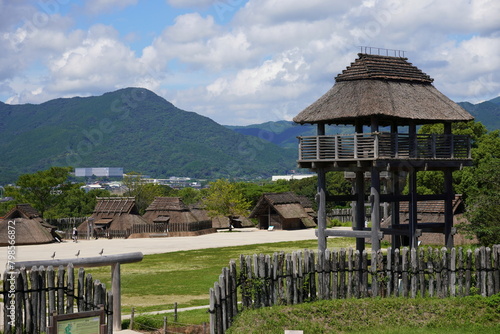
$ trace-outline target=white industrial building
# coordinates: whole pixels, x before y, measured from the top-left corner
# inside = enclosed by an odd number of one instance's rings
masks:
[[[123,177],[123,167],[91,167],[89,168],[75,168],[75,176],[78,177],[92,177],[93,175],[97,177]]]

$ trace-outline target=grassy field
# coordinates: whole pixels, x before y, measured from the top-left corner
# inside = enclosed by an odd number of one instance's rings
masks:
[[[491,334],[500,332],[500,294],[487,298],[476,296],[462,298],[436,299],[431,298],[419,299],[388,298],[382,299],[358,299],[323,301],[292,306],[283,306],[264,308],[242,312],[230,328],[227,334],[236,334],[251,333],[282,334],[285,329],[294,330],[302,330],[306,333],[324,334],[322,333],[362,333],[379,334],[422,333],[429,334],[460,333],[472,333]]]
[[[275,307],[246,311],[241,314],[232,328],[232,333],[283,333],[284,329],[303,329],[305,333],[431,333],[500,333],[500,296],[487,299],[475,297],[456,299],[374,299],[326,301],[293,306]],[[145,256],[142,262],[122,265],[122,308],[124,313],[129,313],[134,306],[136,315],[136,323],[158,328],[162,326],[164,314],[152,315],[144,313],[173,309],[176,302],[179,308],[194,306],[208,305],[209,301],[208,291],[218,279],[222,269],[233,259],[237,261],[240,255],[267,254],[283,251],[287,253],[304,249],[317,250],[317,240],[273,243],[177,252]],[[178,322],[186,324],[200,324],[209,322],[209,315],[206,309],[179,312]],[[87,269],[95,277],[110,286],[110,276],[109,267]],[[329,242],[329,248],[355,247],[352,238],[338,238]],[[167,314],[170,324],[173,318],[173,314]]]
[[[122,295],[121,299],[123,312],[128,313],[133,306],[138,313],[165,310],[173,308],[174,303],[178,303],[179,308],[192,306],[209,305],[209,290],[218,279],[223,267],[227,267],[231,259],[238,261],[240,255],[267,254],[283,251],[287,253],[303,249],[317,250],[317,240],[308,240],[307,241],[285,242],[209,249],[173,252],[164,254],[146,255],[141,262],[122,265],[121,270]],[[90,268],[86,271],[110,287],[110,271],[106,266],[99,268]],[[337,238],[335,243],[331,242],[329,247],[349,247],[354,246],[352,238]]]

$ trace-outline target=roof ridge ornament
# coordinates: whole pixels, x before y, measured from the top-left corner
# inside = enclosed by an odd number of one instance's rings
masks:
[[[405,55],[406,51],[402,50],[393,49],[389,49],[377,47],[367,46],[359,46],[360,48],[360,53],[365,54],[373,55],[386,56],[390,56],[394,57],[405,58]]]

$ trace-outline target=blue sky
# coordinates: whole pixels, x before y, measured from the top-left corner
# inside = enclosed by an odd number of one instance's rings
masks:
[[[403,50],[411,62],[435,79],[434,86],[455,101],[478,102],[500,96],[500,1],[494,0],[329,0],[92,0],[85,1],[65,0],[0,0],[0,101],[13,104],[42,102],[59,97],[100,95],[123,87],[138,86],[148,88],[180,108],[207,116],[221,124],[240,125],[290,119],[327,91],[334,83],[334,77],[355,59],[361,45]]]

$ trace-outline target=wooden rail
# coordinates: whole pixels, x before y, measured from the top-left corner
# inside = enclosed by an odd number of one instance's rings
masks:
[[[447,298],[473,295],[490,296],[500,292],[500,245],[492,248],[481,247],[475,250],[419,248],[387,249],[386,255],[382,251],[362,252],[351,249],[327,249],[323,252],[316,252],[307,250],[286,254],[282,252],[269,255],[240,256],[240,263],[238,272],[235,261],[231,261],[229,267],[223,269],[219,279],[210,290],[210,328],[212,334],[224,333],[230,327],[234,317],[242,310],[277,305],[291,305],[317,300],[382,297],[402,297],[406,298],[427,297]]]
[[[453,159],[457,160],[464,159],[471,159],[470,137],[465,135],[419,134],[412,136],[402,133],[394,133],[376,132],[374,133],[362,133],[347,135],[335,135],[307,136],[299,137],[299,162],[318,161],[368,160],[387,159]]]

